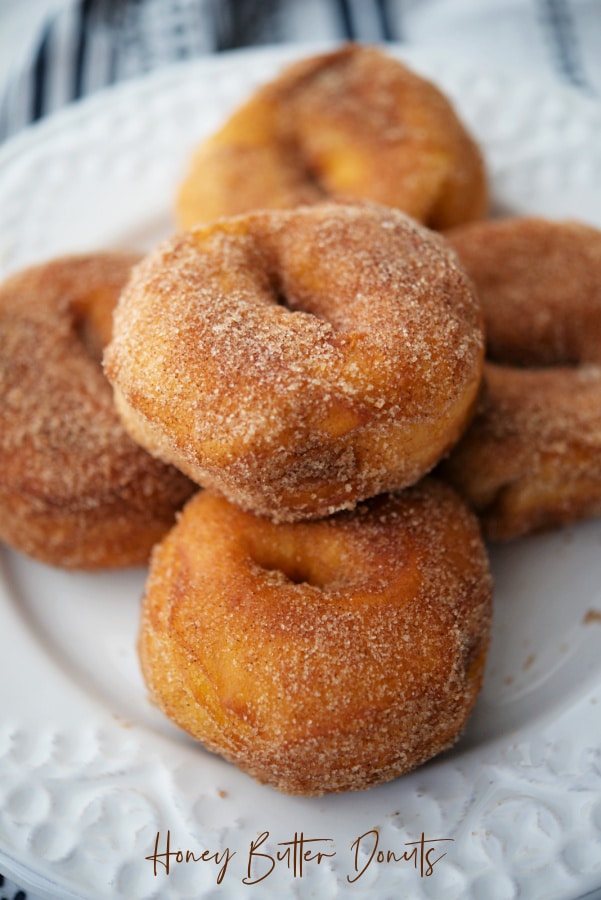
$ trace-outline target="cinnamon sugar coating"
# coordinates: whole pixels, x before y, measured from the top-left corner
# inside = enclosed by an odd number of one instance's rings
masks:
[[[43,562],[63,567],[90,569],[146,563],[151,547],[173,523],[175,512],[192,493],[193,485],[180,473],[155,459],[134,444],[121,425],[114,409],[112,391],[101,369],[102,348],[110,338],[113,310],[121,289],[138,257],[128,254],[110,253],[58,259],[23,271],[8,278],[0,289],[0,540]]]
[[[470,225],[446,235],[478,289],[485,317],[488,361],[485,366],[484,389],[476,419],[441,471],[466,496],[480,515],[488,538],[505,540],[601,514],[601,231],[577,222],[554,222],[527,217]]]
[[[348,45],[334,52],[312,57],[292,65],[273,81],[264,86],[231,116],[224,126],[197,149],[177,197],[176,212],[182,228],[261,208],[284,208],[336,199],[369,200],[399,208],[433,228],[446,228],[483,217],[487,206],[487,187],[485,169],[479,149],[458,118],[449,100],[432,84],[379,50],[359,45]]]
[[[398,211],[370,204],[357,207],[327,204],[287,211],[258,212],[194,229],[164,243],[137,267],[116,311],[114,337],[105,355],[105,365],[124,424],[138,442],[203,485],[214,488],[244,508],[281,520],[312,519],[355,504],[361,499],[416,482],[459,439],[472,413],[481,376],[483,349],[481,313],[471,287],[445,242]]]
[[[381,496],[325,520],[280,525],[243,511],[209,491],[202,491],[188,503],[174,528],[153,553],[138,641],[142,670],[152,698],[176,724],[257,779],[287,793],[311,795],[369,788],[405,773],[453,744],[466,722],[481,686],[491,624],[491,581],[487,557],[476,520],[456,494],[446,486],[429,479],[396,495]]]

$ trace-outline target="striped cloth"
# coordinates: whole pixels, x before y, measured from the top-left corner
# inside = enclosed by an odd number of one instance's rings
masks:
[[[369,42],[392,41],[412,43],[482,61],[488,64],[549,74],[592,95],[601,94],[601,5],[598,0],[417,0],[64,0],[62,7],[45,21],[31,44],[14,61],[8,82],[0,87],[0,141],[47,114],[102,87],[140,75],[165,64],[238,47],[292,41],[356,39]]]

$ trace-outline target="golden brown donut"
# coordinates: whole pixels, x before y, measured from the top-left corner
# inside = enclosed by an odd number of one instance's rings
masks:
[[[475,517],[449,486],[427,479],[399,494],[381,496],[325,520],[280,525],[243,511],[208,490],[189,501],[175,527],[153,553],[144,602],[139,641],[140,664],[152,698],[176,724],[257,779],[287,793],[311,795],[368,788],[407,772],[453,744],[464,726],[481,687],[491,622],[491,583],[488,561]]]
[[[332,199],[369,200],[400,208],[432,228],[448,228],[483,216],[487,206],[487,186],[484,166],[479,149],[440,90],[402,64],[373,48],[350,44],[337,51],[306,59],[289,67],[278,78],[261,88],[212,136],[197,149],[177,197],[176,212],[181,228],[256,209],[290,207]]]
[[[481,377],[483,337],[480,309],[469,284],[443,240],[396,210],[374,205],[355,207],[330,204],[285,211],[262,211],[197,228],[165,242],[138,267],[116,311],[114,338],[105,355],[105,365],[125,427],[143,447],[176,465],[198,483],[217,490],[242,507],[281,520],[314,518],[353,506],[361,499],[416,482],[458,439],[471,415]]]
[[[509,539],[601,514],[601,231],[576,222],[554,222],[528,217],[470,225],[449,233],[448,238],[476,286],[483,306],[488,344],[484,391],[477,417],[443,468],[445,475],[467,497],[482,518],[485,532],[490,539]]]
[[[101,369],[102,348],[110,338],[113,307],[137,257],[123,252],[60,258],[23,271],[8,278],[0,289],[0,538],[13,547],[44,562],[62,567],[88,569],[140,564],[146,561],[152,546],[172,524],[176,511],[192,493],[192,485],[182,474],[153,458],[133,443],[122,427],[113,406],[112,391]]]

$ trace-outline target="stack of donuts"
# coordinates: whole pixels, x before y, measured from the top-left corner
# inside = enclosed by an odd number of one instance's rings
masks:
[[[112,255],[61,260],[15,276],[0,290],[0,316],[15,323],[2,354],[5,416],[14,437],[0,439],[5,474],[0,497],[13,525],[0,536],[15,547],[54,564],[90,568],[150,561],[139,639],[141,667],[151,696],[172,721],[257,779],[287,793],[310,795],[369,788],[409,771],[453,744],[463,730],[482,685],[492,614],[492,583],[484,539],[511,538],[601,512],[601,441],[598,417],[601,376],[601,234],[588,226],[529,220],[488,221],[487,180],[481,152],[438,88],[375,49],[354,45],[295,64],[260,90],[197,150],[175,200],[180,231],[140,260]],[[29,388],[48,357],[57,406],[42,414]],[[102,433],[101,474],[87,460],[81,480],[68,453],[81,444],[89,457]],[[82,385],[84,415],[77,426],[65,426],[78,400],[68,389],[76,376]],[[50,336],[35,358],[33,348],[47,330]]]
[[[136,441],[205,488],[185,508],[176,526],[154,553],[145,598],[140,645],[142,667],[152,695],[174,721],[258,778],[288,792],[311,794],[368,787],[408,770],[451,744],[465,723],[481,684],[490,617],[490,580],[487,557],[475,518],[451,488],[423,478],[461,437],[476,401],[482,370],[483,338],[480,308],[468,281],[442,241],[401,212],[380,206],[329,203],[277,211],[259,211],[192,228],[161,245],[139,265],[121,298],[105,363],[122,421]]]

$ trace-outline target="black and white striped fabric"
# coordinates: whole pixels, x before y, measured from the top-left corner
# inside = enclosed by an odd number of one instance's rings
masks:
[[[274,43],[292,39],[360,37],[379,41],[391,38],[385,0],[356,3],[357,14],[350,0],[329,5],[313,0],[283,3],[272,0],[81,0],[65,3],[63,9],[43,25],[32,54],[17,64],[0,101],[0,140],[28,124],[100,88],[176,61],[243,46]]]
[[[23,891],[19,889],[16,885],[8,880],[0,874],[0,900],[36,900],[30,894],[28,895]]]
[[[67,104],[115,82],[134,77],[168,63],[238,47],[292,41],[338,40],[350,39],[370,42],[401,41],[430,46],[447,53],[454,48],[460,56],[481,59],[490,65],[518,67],[555,75],[558,79],[592,94],[601,93],[601,5],[598,0],[395,0],[64,0],[63,5],[41,27],[25,56],[15,59],[7,84],[0,86],[0,140]]]

